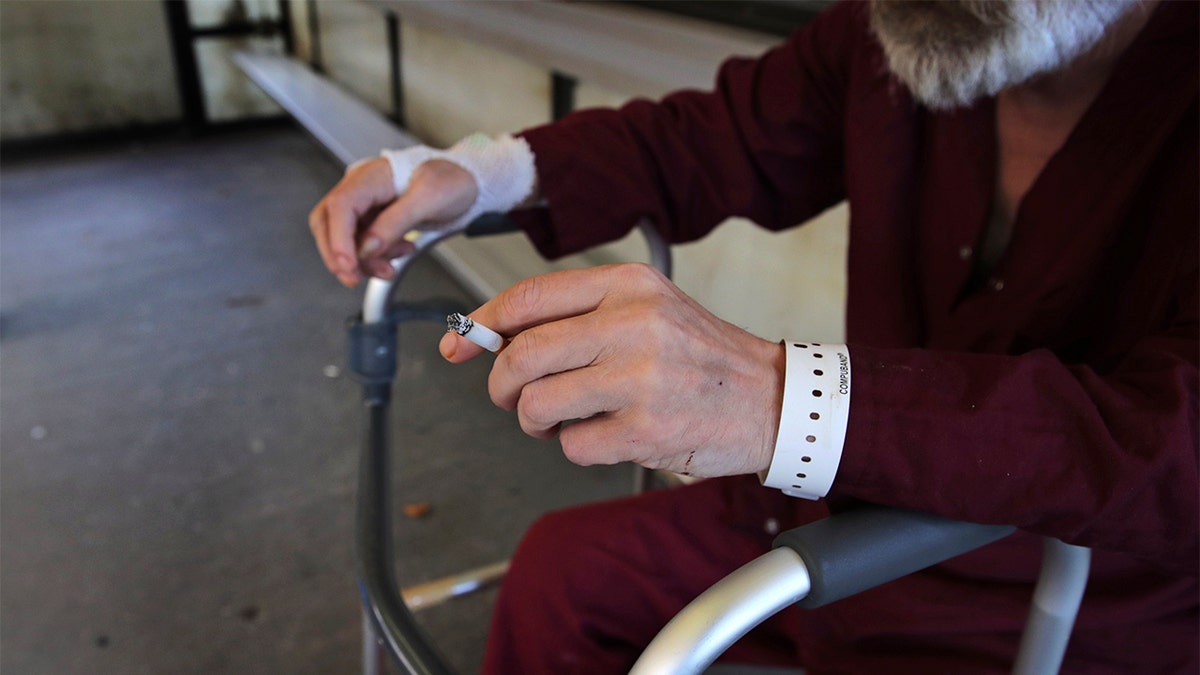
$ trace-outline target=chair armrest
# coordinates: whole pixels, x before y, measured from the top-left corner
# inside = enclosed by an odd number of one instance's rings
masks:
[[[1016,528],[1009,526],[972,524],[910,511],[865,504],[853,509],[780,534],[773,546],[790,548],[800,556],[810,573],[812,590],[797,604],[807,608],[819,607],[904,576],[1000,539],[1012,533]]]

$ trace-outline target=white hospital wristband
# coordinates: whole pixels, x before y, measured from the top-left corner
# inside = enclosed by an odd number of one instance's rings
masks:
[[[847,347],[843,344],[785,342],[786,364],[783,401],[777,439],[771,464],[762,481],[765,486],[775,488],[790,496],[814,499],[824,497],[831,487],[839,465],[845,439],[850,399],[850,361]]]

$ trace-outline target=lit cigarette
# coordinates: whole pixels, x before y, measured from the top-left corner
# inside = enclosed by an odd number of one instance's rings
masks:
[[[494,353],[499,351],[503,346],[504,338],[493,330],[459,313],[452,313],[447,316],[447,326],[449,330]]]

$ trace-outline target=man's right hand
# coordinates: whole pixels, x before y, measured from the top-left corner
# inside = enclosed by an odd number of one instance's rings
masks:
[[[347,287],[357,286],[364,273],[389,280],[394,273],[390,260],[407,252],[412,246],[403,239],[405,233],[419,226],[450,222],[463,215],[475,202],[478,192],[473,176],[460,166],[447,160],[433,159],[420,164],[413,174],[405,194],[396,196],[390,164],[382,157],[355,164],[343,178],[310,212],[309,222],[316,244],[328,269]]]

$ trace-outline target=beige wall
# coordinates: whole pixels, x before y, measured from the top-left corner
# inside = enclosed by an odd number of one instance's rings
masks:
[[[0,138],[7,139],[174,120],[180,116],[163,4],[146,0],[1,0],[0,11]],[[676,247],[676,282],[720,316],[763,336],[834,340],[842,335],[845,209],[838,209],[811,226],[780,234],[767,233],[746,222],[731,222],[703,242]],[[546,122],[551,107],[548,72],[512,56],[406,20],[402,31],[405,112],[411,132],[442,147],[474,131],[498,133]],[[330,76],[383,111],[391,105],[385,22],[375,7],[346,0],[318,0],[322,60]],[[498,290],[526,276],[557,268],[645,257],[637,235],[589,255],[549,264],[539,259],[518,234],[479,242],[456,243],[450,253],[485,285]],[[228,63],[233,48],[279,49],[272,40],[248,39],[206,44],[198,49],[210,115],[218,120],[274,113],[275,107]],[[193,25],[219,23],[235,8],[234,0],[190,0]],[[576,94],[579,107],[618,105],[629,97],[625,92],[607,90],[584,81]],[[301,56],[311,54],[305,0],[290,0]],[[251,18],[274,16],[275,0],[246,0],[239,8]]]
[[[83,2],[76,0],[3,0],[0,4],[0,138],[8,140],[174,120],[180,115],[162,2],[131,1]]]
[[[732,221],[702,242],[675,247],[677,284],[721,317],[770,339],[790,337],[833,341],[843,336],[844,274],[846,208],[840,206],[808,226],[780,234],[769,233],[745,221]],[[403,20],[402,42],[405,112],[410,131],[442,147],[474,131],[498,133],[541,123],[550,115],[548,72],[504,53],[470,43],[447,33]],[[319,2],[322,55],[331,74],[385,110],[390,104],[386,65],[386,37],[382,22],[369,7],[328,0]],[[636,235],[589,255],[552,263],[541,261],[519,235],[454,245],[452,256],[464,262],[483,284],[499,289],[523,277],[558,268],[620,260],[645,259],[644,247]],[[581,82],[576,101],[579,107],[620,105],[629,96]]]
[[[181,112],[166,16],[161,0],[0,0],[0,139],[17,140],[83,132],[92,132],[179,121]],[[281,114],[279,108],[232,65],[231,54],[240,49],[282,51],[279,38],[242,37],[196,40],[195,49],[209,120],[218,122]],[[187,5],[193,27],[220,25],[236,14],[252,20],[277,18],[276,0],[190,0]]]
[[[390,111],[389,64],[386,24],[379,11],[363,3],[334,0],[317,3],[315,8],[319,25],[319,47],[322,65],[327,75],[358,96],[382,111]],[[304,6],[303,2],[293,0],[293,7]],[[303,28],[304,24],[297,21],[296,28]]]

